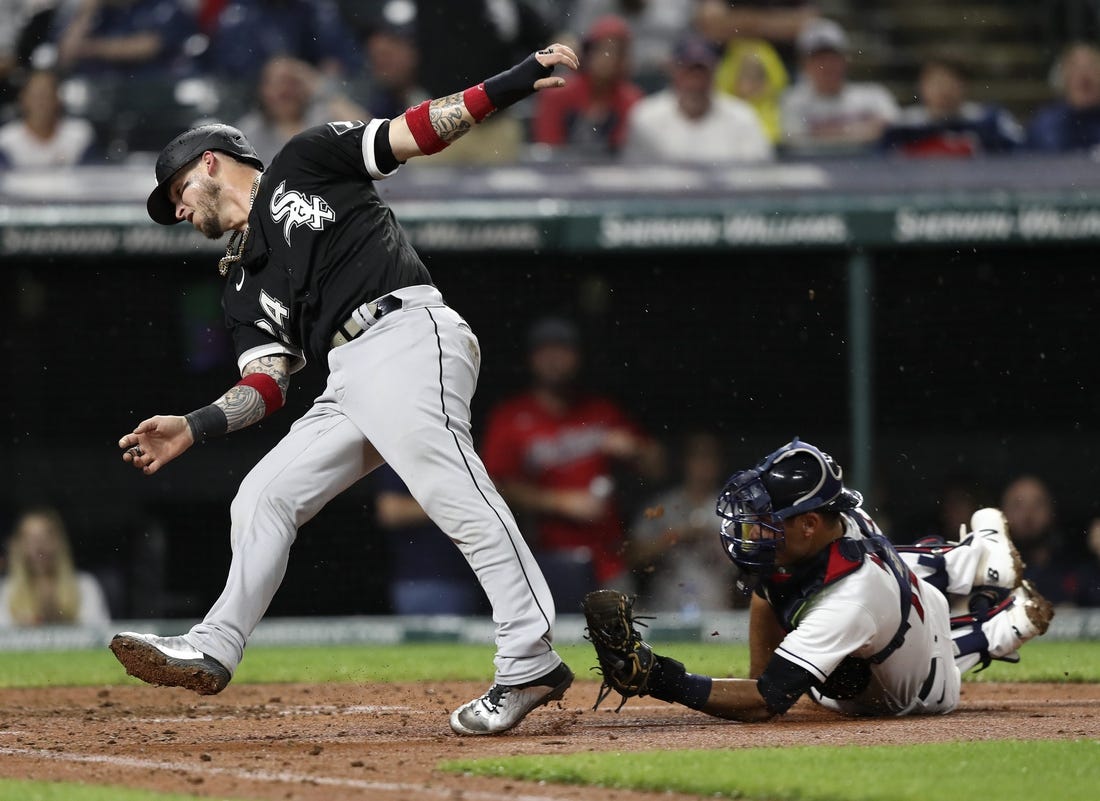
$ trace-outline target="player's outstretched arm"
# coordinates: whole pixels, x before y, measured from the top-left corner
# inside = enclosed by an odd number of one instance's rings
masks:
[[[252,425],[283,406],[289,386],[289,360],[283,356],[268,356],[249,361],[242,373],[242,380],[212,404],[183,416],[158,415],[143,421],[129,434],[120,439],[119,445],[123,450],[123,459],[150,476],[184,452],[197,441],[225,434]]]
[[[284,405],[289,387],[289,359],[284,356],[269,356],[251,360],[242,371],[242,380],[212,405],[223,411],[226,418],[226,433],[238,430],[258,422]]]
[[[768,720],[774,717],[760,693],[756,680],[748,679],[716,678],[712,680],[710,695],[700,709],[707,714],[720,718],[745,722],[759,722]]]
[[[786,635],[774,610],[768,602],[754,593],[750,600],[749,627],[750,663],[749,678],[754,679],[760,678],[773,656],[775,651]]]
[[[510,69],[462,92],[424,102],[391,121],[389,127],[389,142],[394,155],[399,162],[423,155],[430,155],[442,150],[492,113],[510,106],[539,90],[564,86],[565,79],[551,74],[558,64],[575,71],[579,66],[577,55],[569,46],[555,43],[537,52]]]

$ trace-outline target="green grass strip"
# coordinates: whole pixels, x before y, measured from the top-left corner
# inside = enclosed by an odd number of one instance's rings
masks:
[[[925,801],[947,797],[1017,801],[1054,798],[1060,801],[1094,801],[1100,782],[1100,741],[1028,741],[1009,740],[901,746],[796,747],[710,751],[613,752],[453,761],[442,764],[444,770],[525,780],[664,792],[669,791],[753,801]]]
[[[309,647],[250,647],[234,681],[239,683],[444,681],[455,680],[489,681],[492,675],[492,649],[488,646],[453,643],[415,643],[402,645]],[[0,652],[0,687],[91,686],[134,684],[106,647],[89,651]],[[988,681],[1100,682],[1100,641],[1035,641],[1022,648],[1020,665],[995,663],[983,673],[966,675],[969,680]],[[679,642],[655,645],[658,651],[680,660],[693,672],[722,677],[746,675],[749,655],[745,645],[716,645]],[[596,664],[593,650],[586,644],[564,646],[559,650],[579,678],[598,676],[588,669]]]
[[[160,793],[119,787],[68,782],[52,782],[6,779],[0,779],[0,801],[201,801],[198,796],[169,793]],[[210,801],[209,797],[204,797],[203,801]]]

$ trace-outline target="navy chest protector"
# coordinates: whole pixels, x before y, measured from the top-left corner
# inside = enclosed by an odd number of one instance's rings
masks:
[[[827,586],[845,577],[859,568],[868,558],[877,566],[890,572],[898,584],[900,603],[900,626],[888,645],[867,659],[871,663],[880,664],[900,647],[910,626],[909,618],[913,600],[913,586],[916,579],[888,540],[876,531],[862,514],[845,515],[859,527],[864,539],[840,538],[811,560],[810,564],[786,574],[776,573],[761,583],[760,590],[763,597],[770,603],[784,629],[789,632],[795,628],[799,617],[813,598]]]

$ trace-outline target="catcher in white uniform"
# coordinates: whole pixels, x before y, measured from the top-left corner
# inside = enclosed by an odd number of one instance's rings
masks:
[[[722,542],[728,555],[756,585],[750,609],[750,678],[720,679],[689,673],[680,662],[654,653],[635,631],[630,599],[612,589],[591,593],[584,602],[589,634],[605,678],[597,704],[613,689],[623,696],[649,695],[728,719],[757,722],[784,713],[804,694],[840,713],[854,715],[946,714],[958,705],[961,673],[991,660],[1018,661],[1017,649],[1026,641],[1045,632],[1054,613],[1050,604],[1020,577],[1023,568],[999,509],[979,509],[960,542],[926,541],[911,547],[893,547],[861,507],[862,495],[843,486],[842,470],[829,455],[796,438],[750,469],[733,474],[718,499]]]

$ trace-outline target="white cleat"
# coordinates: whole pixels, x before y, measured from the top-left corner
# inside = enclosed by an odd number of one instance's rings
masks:
[[[1054,606],[1037,591],[1030,581],[1025,580],[1012,593],[1012,603],[987,621],[982,627],[989,643],[989,653],[992,658],[1018,662],[1018,656],[1015,652],[1024,644],[1035,637],[1043,635],[1047,631],[1054,616]]]
[[[1054,616],[1054,605],[1040,594],[1030,581],[1023,581],[1013,594],[1015,602],[1007,611],[1013,627],[1022,643],[1046,633]]]
[[[561,699],[575,677],[566,664],[561,663],[550,672],[530,682],[515,686],[495,683],[486,694],[465,704],[454,711],[449,719],[453,732],[462,735],[482,735],[503,733],[520,723],[530,711],[551,701]]]
[[[223,665],[195,648],[182,636],[167,637],[131,632],[123,632],[115,636],[110,643],[110,648],[128,674],[151,684],[162,686],[180,686],[205,696],[219,693],[230,682],[231,674]]]
[[[1018,552],[1009,535],[1007,521],[1001,510],[994,508],[983,508],[974,513],[970,522],[970,527],[976,543],[980,543],[984,550],[984,554],[980,560],[974,582],[974,588],[989,586],[1012,590],[1020,586],[1023,576],[1024,565]]]

